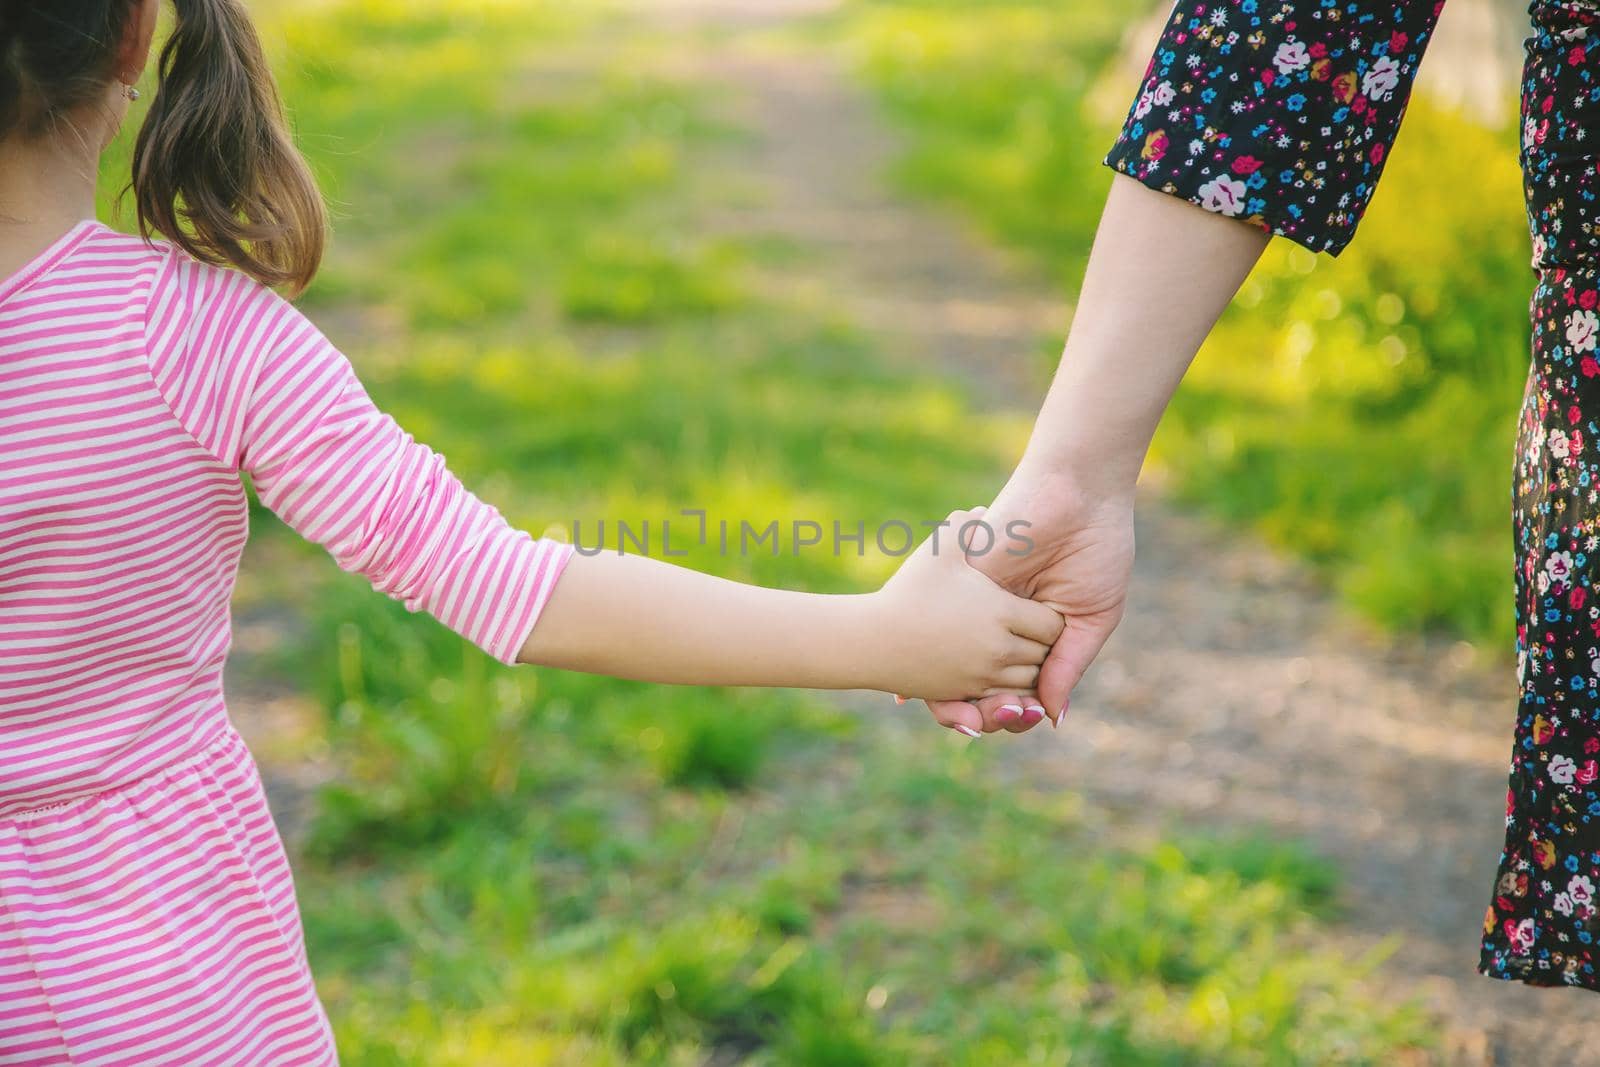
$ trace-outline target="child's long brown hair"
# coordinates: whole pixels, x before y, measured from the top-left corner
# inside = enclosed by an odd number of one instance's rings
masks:
[[[161,233],[200,259],[238,268],[265,283],[298,292],[310,282],[320,262],[325,240],[326,212],[313,177],[289,136],[274,82],[250,19],[239,0],[173,0],[177,19],[158,60],[158,88],[134,146],[132,184],[141,230]],[[0,0],[0,137],[57,135],[72,110],[94,99],[117,73],[110,68],[135,7],[132,0]]]

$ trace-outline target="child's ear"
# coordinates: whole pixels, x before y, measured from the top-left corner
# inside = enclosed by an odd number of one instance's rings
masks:
[[[142,75],[148,63],[160,8],[160,0],[134,0],[132,5],[123,40],[117,52],[114,74],[120,79],[129,84],[136,82]]]

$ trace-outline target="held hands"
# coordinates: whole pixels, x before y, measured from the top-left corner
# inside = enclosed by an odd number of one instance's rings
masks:
[[[1038,700],[1024,699],[1028,685],[997,696],[974,688],[965,701],[929,701],[929,710],[940,724],[971,736],[995,731],[1024,732],[1047,716],[1056,725],[1065,716],[1070,694],[1122,618],[1135,550],[1132,486],[1088,487],[1080,480],[1062,476],[1036,476],[1019,469],[983,518],[996,531],[1011,530],[1011,523],[1022,522],[1034,545],[1026,555],[992,552],[971,558],[971,565],[1007,589],[1055,610],[1065,621],[1041,669],[1037,686]]]
[[[1057,610],[1010,594],[974,568],[958,539],[960,528],[981,518],[982,509],[953,513],[873,597],[879,676],[874,688],[939,701],[1033,690],[1037,684],[1040,665],[1063,631],[1063,620]]]

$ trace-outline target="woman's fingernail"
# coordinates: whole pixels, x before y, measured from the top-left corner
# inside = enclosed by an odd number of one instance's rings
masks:
[[[906,703],[906,698],[898,694],[893,694],[896,705],[902,705]]]
[[[998,720],[1009,721],[1019,718],[1023,715],[1023,709],[1018,705],[1002,705],[1002,706],[995,711],[995,718]]]
[[[982,735],[977,731],[963,724],[957,724],[952,728],[974,739],[980,739]]]
[[[1045,716],[1043,709],[1036,707],[1027,707],[1024,712],[1022,721],[1025,726],[1031,727],[1041,721]]]

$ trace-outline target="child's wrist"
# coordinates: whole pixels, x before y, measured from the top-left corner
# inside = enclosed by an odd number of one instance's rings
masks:
[[[838,639],[840,645],[847,647],[843,657],[848,678],[847,687],[887,691],[891,688],[890,644],[896,613],[884,589],[854,596],[848,612],[848,622]]]

